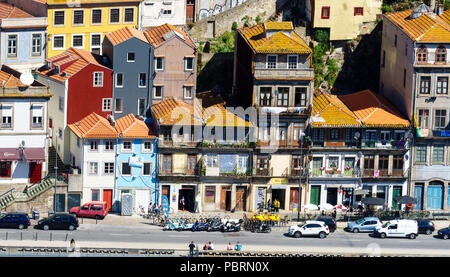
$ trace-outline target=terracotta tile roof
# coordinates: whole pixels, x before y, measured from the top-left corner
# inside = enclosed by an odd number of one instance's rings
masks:
[[[282,32],[287,30],[282,30],[273,35],[267,38],[264,26],[267,22],[256,25],[252,27],[245,27],[237,30],[239,31],[247,41],[252,49],[257,53],[294,54],[305,54],[312,53],[312,51],[301,37],[297,34],[291,29],[290,36]]]
[[[195,49],[196,48],[195,44],[186,33],[182,30],[174,26],[167,23],[162,25],[148,29],[144,32],[145,36],[150,44],[151,44],[155,47],[159,46],[159,45],[165,41],[164,36],[166,34],[170,32],[170,31],[174,31],[176,33],[174,34],[179,33],[186,42],[188,44],[191,46]]]
[[[0,19],[13,18],[31,18],[35,16],[33,16],[22,10],[7,3],[0,2]]]
[[[79,49],[74,48],[70,48],[62,53],[53,57],[46,59],[47,62],[52,62],[54,66],[61,65],[59,66],[68,64],[68,66],[66,67],[58,74],[53,73],[53,69],[45,66],[38,69],[37,73],[47,76],[51,78],[62,82],[68,79],[77,73],[89,64],[93,64],[98,66],[105,67],[98,62],[93,54],[87,51]],[[63,71],[67,74],[64,77],[62,74]]]
[[[230,127],[249,127],[251,126],[250,122],[240,117],[235,114],[230,112],[221,104],[216,104],[204,109],[203,116],[207,126]]]
[[[336,95],[332,95],[326,92],[320,92],[322,93],[315,94],[313,100],[313,109],[311,121],[311,127],[360,127],[361,123],[356,116]]]
[[[194,106],[172,97],[165,100],[155,104],[152,107],[153,114],[160,125],[173,125],[177,124],[182,125],[202,125],[201,117],[201,110],[197,109],[194,109]]]
[[[338,96],[341,101],[352,111],[365,126],[370,127],[387,127],[406,128],[410,126],[410,122],[383,96],[376,94],[369,90],[365,90],[363,91],[347,95]]]
[[[148,43],[147,39],[142,31],[140,31],[134,28],[133,28],[128,27],[128,26],[110,33],[106,35],[106,36],[114,46],[129,39],[133,37],[135,37],[147,43]]]
[[[110,123],[107,119],[95,113],[91,113],[79,121],[73,124],[69,124],[68,126],[78,137],[83,138],[118,138],[119,135],[114,127]]]
[[[156,137],[151,129],[147,125],[144,121],[137,118],[132,114],[129,114],[120,118],[115,121],[115,127],[118,133],[122,135],[123,138],[154,138]]]
[[[407,10],[401,12],[385,14],[385,17],[396,25],[406,33],[412,39],[419,42],[435,42],[450,43],[450,12],[446,11],[440,17],[433,13],[426,13],[414,19],[410,18],[410,16],[413,10]]]
[[[264,26],[266,30],[293,30],[293,27],[292,22],[287,21],[285,22],[268,21],[264,23]]]

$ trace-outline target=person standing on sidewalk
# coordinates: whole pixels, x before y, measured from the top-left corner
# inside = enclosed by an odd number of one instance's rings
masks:
[[[189,256],[192,257],[194,256],[194,250],[195,246],[192,240],[191,243],[189,245]]]

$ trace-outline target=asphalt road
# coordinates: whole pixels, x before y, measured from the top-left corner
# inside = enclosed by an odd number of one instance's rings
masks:
[[[420,235],[414,240],[403,238],[390,238],[382,239],[373,237],[367,233],[351,233],[340,230],[330,234],[327,238],[323,239],[312,237],[293,238],[286,235],[288,228],[279,229],[269,233],[254,233],[243,231],[236,233],[176,231],[162,231],[162,227],[152,226],[124,226],[84,224],[77,230],[73,231],[55,230],[49,231],[37,230],[32,227],[26,230],[6,229],[0,229],[0,245],[2,240],[25,241],[36,241],[69,241],[73,238],[77,241],[102,243],[106,245],[139,245],[146,247],[177,249],[185,249],[191,240],[201,248],[208,241],[213,242],[217,250],[226,250],[226,246],[230,241],[233,245],[239,240],[243,246],[243,250],[266,251],[311,251],[319,249],[329,249],[329,254],[345,249],[350,250],[355,248],[355,252],[379,253],[389,248],[391,252],[425,254],[450,256],[450,240],[443,240],[436,237],[436,232],[431,235]]]

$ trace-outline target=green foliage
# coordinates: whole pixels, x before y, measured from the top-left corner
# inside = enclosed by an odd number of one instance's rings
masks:
[[[319,43],[313,50],[312,63],[314,71],[315,81],[315,86],[318,87],[322,82],[325,78],[324,73],[325,66],[324,62],[323,57],[325,54],[325,52],[329,50],[328,45],[329,44]]]
[[[333,86],[333,85],[336,80],[337,76],[339,70],[335,59],[329,59],[327,63],[328,67],[328,71],[326,76],[325,79],[328,83],[330,87]]]
[[[445,0],[444,3],[444,10],[446,10],[450,9],[450,1],[449,0]]]
[[[234,52],[235,36],[235,31],[230,31],[232,32],[226,32],[216,39],[215,39],[211,41],[210,52],[213,53],[223,53]]]
[[[383,4],[382,7],[382,13],[385,13],[392,12],[392,8],[391,5],[387,4]]]
[[[255,18],[256,24],[260,24],[262,20],[260,16],[259,15]]]
[[[314,32],[314,37],[317,42],[325,44],[329,44],[329,32],[327,30],[319,29],[315,29]]]
[[[236,31],[238,27],[237,21],[236,23],[235,20],[232,24],[232,28],[231,26],[232,31]]]
[[[247,16],[244,16],[241,20],[243,23],[244,27],[248,27],[249,25],[248,21],[249,23],[249,16],[245,15]]]

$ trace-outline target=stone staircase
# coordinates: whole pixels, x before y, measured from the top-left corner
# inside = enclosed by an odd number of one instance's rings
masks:
[[[14,188],[9,190],[1,195],[0,196],[0,209],[4,210],[9,206],[16,202],[25,202],[29,201],[33,199],[44,192],[53,187],[54,182],[50,175],[49,175],[38,182],[37,182],[28,187],[27,192],[19,191],[15,190]]]
[[[60,157],[57,154],[56,149],[52,146],[48,148],[48,173],[50,174],[54,174],[55,172],[55,168],[54,170],[55,164],[55,159],[57,159],[58,173],[68,173],[70,169],[70,167],[64,164]]]

